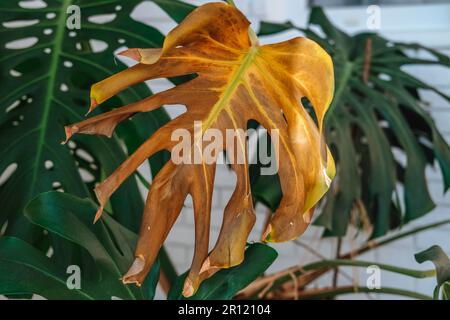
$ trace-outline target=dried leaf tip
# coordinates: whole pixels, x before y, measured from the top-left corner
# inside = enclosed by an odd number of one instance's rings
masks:
[[[91,97],[90,102],[90,106],[88,111],[85,116],[86,116],[90,113],[99,105],[95,98]]]
[[[141,256],[137,256],[134,261],[127,273],[123,276],[122,281],[125,284],[135,284],[140,287],[141,285],[140,281],[138,280],[137,279],[137,275],[141,273],[144,269],[145,265],[145,259]]]
[[[100,207],[96,213],[95,217],[94,218],[93,224],[97,223],[100,218],[101,218],[104,208],[105,207],[101,206]]]
[[[270,224],[269,224],[264,232],[262,236],[262,242],[271,242],[271,236],[272,228]]]
[[[140,60],[141,62],[142,55],[141,57],[140,50],[136,48],[134,49],[130,49],[123,51],[118,54],[119,56],[123,56],[139,62]]]
[[[60,143],[64,145],[71,139],[71,138],[73,135],[79,131],[79,127],[75,125],[71,125],[73,126],[66,126],[64,127],[66,139],[65,140]]]
[[[193,296],[195,292],[194,293],[194,288],[192,282],[188,277],[185,281],[182,294],[184,297],[188,298]]]

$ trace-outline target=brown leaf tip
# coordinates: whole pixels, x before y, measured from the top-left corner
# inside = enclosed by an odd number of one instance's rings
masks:
[[[127,273],[123,276],[122,281],[122,283],[127,284],[135,284],[139,287],[141,286],[141,282],[138,278],[140,273],[144,270],[145,265],[145,261],[144,257],[140,255],[136,257],[130,268]]]
[[[95,217],[94,218],[93,224],[94,222],[94,224],[97,223],[100,218],[101,218],[104,208],[103,206],[100,206],[97,212],[96,213]]]
[[[208,257],[204,262],[199,273],[200,274],[204,273],[205,272],[206,272],[211,269],[211,267],[210,258]]]
[[[272,226],[269,224],[266,229],[262,236],[262,241],[265,242],[271,242],[273,241],[271,235],[272,230]]]
[[[117,55],[127,57],[134,60],[138,62],[141,61],[142,56],[141,55],[139,51],[139,49],[133,48],[134,49],[129,49],[122,52]]]
[[[188,278],[186,278],[183,289],[182,295],[186,298],[192,297],[193,296],[195,291],[193,285],[192,281]]]
[[[103,199],[101,190],[99,186],[97,186],[94,188],[94,192],[100,205],[100,206],[96,213],[94,220],[94,224],[101,218],[104,208],[105,202],[107,202]]]
[[[87,115],[91,112],[99,105],[95,98],[91,97],[90,102],[90,106],[88,112],[85,114]]]
[[[79,129],[78,127],[74,125],[75,126],[66,126],[64,127],[66,139],[60,144],[65,144],[70,140],[73,135],[79,131]]]

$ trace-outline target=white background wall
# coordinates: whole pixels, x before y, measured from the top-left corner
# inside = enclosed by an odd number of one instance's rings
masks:
[[[416,41],[440,50],[450,55],[450,5],[430,5],[424,6],[414,5],[412,6],[390,6],[382,7],[381,16],[381,33],[390,39],[404,41]],[[419,269],[432,268],[431,264],[424,266],[418,265],[413,258],[414,253],[425,249],[434,244],[438,244],[450,253],[449,233],[450,227],[447,226],[400,241],[378,250],[373,251],[360,257],[361,259]],[[249,18],[257,30],[259,20],[276,21],[292,20],[296,25],[304,26],[308,15],[306,0],[235,0],[236,4]],[[193,254],[194,231],[192,207],[188,200],[186,207],[169,236],[166,245],[178,271],[183,272],[189,268]],[[224,166],[219,166],[217,172],[212,216],[211,245],[215,242],[221,225],[222,211],[233,191],[235,182],[234,175]],[[432,194],[438,206],[432,213],[414,223],[414,226],[450,217],[450,194],[442,195],[442,180],[438,172],[430,168],[428,176]],[[330,8],[327,13],[337,25],[350,32],[365,30],[368,15],[365,7]],[[317,259],[315,255],[303,249],[298,244],[292,243],[274,245],[280,255],[268,272],[273,272],[297,264],[304,264]],[[147,1],[135,11],[135,18],[158,28],[165,33],[176,25],[168,16],[153,4]],[[431,294],[435,284],[435,279],[417,280],[382,272],[382,286],[395,287]],[[427,67],[411,67],[409,71],[450,95],[450,70],[439,67]],[[426,92],[423,96],[432,106],[432,113],[446,138],[450,143],[450,106],[435,94]],[[299,239],[327,257],[334,258],[336,247],[335,240],[320,240],[321,229],[316,227],[310,227],[308,232]],[[260,237],[267,210],[260,206],[257,210],[257,222],[249,240],[257,241]],[[365,285],[367,275],[363,269],[344,268],[343,272],[357,279],[360,285]],[[149,82],[150,87],[157,92],[165,89],[169,86],[165,80]],[[286,32],[280,36],[267,38],[264,42],[281,41],[298,34],[294,32]],[[331,282],[331,276],[327,275],[312,286],[328,286]],[[343,252],[356,247],[356,242],[346,239],[343,245]],[[379,298],[381,296],[353,295],[346,298]],[[176,116],[185,109],[181,108],[169,111],[172,116]],[[340,284],[352,284],[349,280],[342,276],[338,279]],[[197,5],[208,2],[204,0],[187,1]],[[391,296],[383,296],[380,298],[394,298]],[[164,298],[160,291],[158,297]]]

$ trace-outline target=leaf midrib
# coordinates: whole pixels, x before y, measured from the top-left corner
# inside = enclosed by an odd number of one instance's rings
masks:
[[[67,9],[72,3],[73,0],[63,0],[60,9],[60,15],[58,18],[51,59],[50,64],[48,81],[44,104],[43,105],[43,114],[39,125],[40,133],[36,147],[36,157],[35,157],[33,173],[31,181],[31,187],[29,193],[30,197],[34,196],[35,185],[38,177],[39,167],[41,160],[44,147],[44,142],[46,135],[52,100],[54,96],[54,87],[56,84],[56,77],[62,49],[63,38],[66,25],[65,21],[66,19],[65,13]]]
[[[248,69],[252,64],[258,52],[258,47],[252,46],[246,54],[241,64],[231,77],[231,81],[221,95],[217,103],[214,105],[202,127],[203,131],[209,128],[212,124],[218,117],[219,113],[227,107],[231,98],[235,92],[242,80],[243,76]]]

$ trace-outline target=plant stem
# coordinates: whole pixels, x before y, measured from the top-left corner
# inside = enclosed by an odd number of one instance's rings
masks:
[[[304,291],[299,293],[299,299],[317,299],[333,297],[337,295],[355,293],[382,293],[396,295],[418,299],[423,300],[432,300],[432,297],[415,292],[396,288],[390,288],[370,289],[366,287],[359,287],[347,286],[345,287],[333,288],[329,288],[313,290]]]
[[[361,267],[368,267],[374,265],[378,266],[380,269],[412,277],[417,278],[423,278],[434,277],[436,273],[435,270],[417,270],[399,267],[394,266],[385,264],[381,264],[373,262],[355,260],[339,259],[334,260],[326,260],[313,263],[307,265],[302,268],[303,271],[308,271],[317,269],[325,267],[348,266]]]
[[[370,241],[360,248],[341,256],[340,259],[350,259],[355,256],[357,256],[371,250],[388,244],[395,241],[417,233],[448,224],[450,224],[450,219],[418,227],[408,231],[403,232],[390,236],[388,236],[381,240],[374,240]],[[248,298],[253,296],[259,292],[261,287],[264,288],[270,282],[274,283],[271,290],[279,287],[290,280],[291,276],[286,276],[293,272],[296,272],[302,268],[296,266],[292,267],[268,276],[262,278],[256,281],[250,286],[242,291],[238,297]],[[300,276],[299,281],[300,287],[304,287],[329,271],[333,267],[325,267],[324,267],[310,271]],[[350,262],[353,260],[345,260]]]
[[[418,270],[403,268],[385,264],[381,264],[372,262],[342,259],[338,259],[334,260],[324,260],[316,262],[300,267],[294,267],[286,271],[283,271],[272,276],[267,277],[266,282],[263,283],[255,287],[255,284],[250,293],[241,292],[241,297],[245,299],[257,296],[261,292],[261,288],[265,288],[270,283],[272,287],[267,292],[271,291],[274,289],[279,288],[294,276],[299,278],[300,280],[302,275],[308,276],[310,271],[317,271],[328,270],[332,268],[340,266],[367,267],[374,265],[383,270],[419,279],[423,278],[434,277],[436,273],[435,270]],[[299,287],[302,288],[305,286],[305,281],[301,281]],[[361,290],[362,293],[374,291],[367,291]],[[298,298],[302,298],[302,292]],[[310,283],[309,278],[306,282]],[[317,278],[313,275],[314,279]],[[329,290],[335,289],[334,287]]]
[[[336,257],[334,258],[339,259],[340,255],[341,255],[342,237],[338,237],[337,241],[336,256]],[[334,271],[332,284],[333,288],[335,288],[337,287],[339,268],[337,267],[335,267]]]
[[[226,1],[228,4],[233,6],[236,7],[234,0],[226,0]]]

